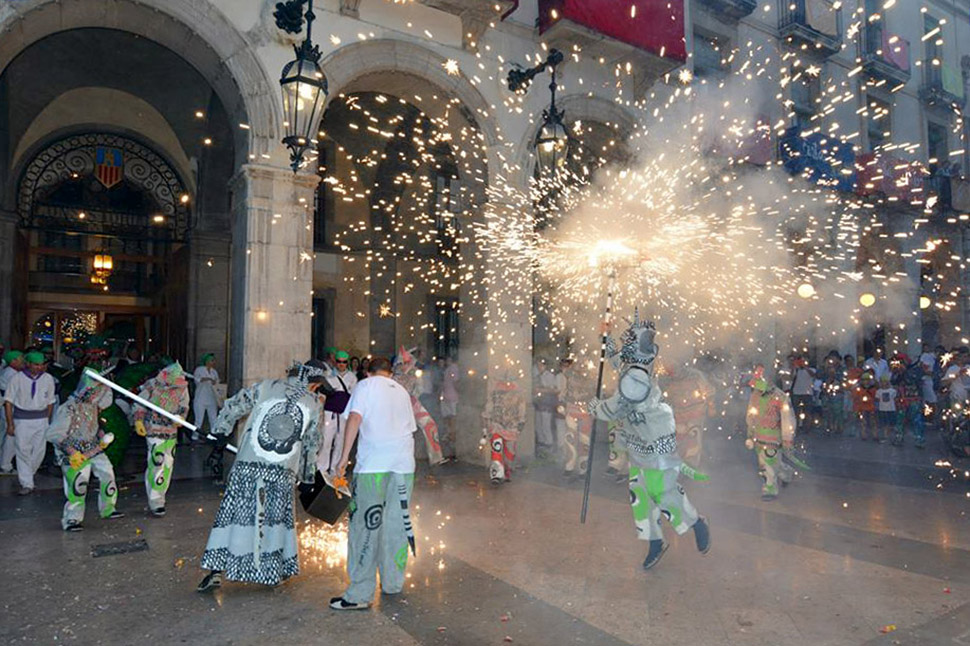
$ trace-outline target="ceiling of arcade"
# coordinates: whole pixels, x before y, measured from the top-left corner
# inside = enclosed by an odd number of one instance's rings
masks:
[[[56,33],[29,46],[14,59],[0,75],[0,192],[0,206],[12,211],[20,172],[46,144],[64,135],[90,131],[112,131],[138,138],[172,162],[187,186],[196,187],[196,213],[211,214],[211,221],[198,224],[222,229],[228,209],[227,183],[234,168],[233,134],[224,107],[205,78],[178,54],[144,37],[122,31],[96,28],[85,28]]]

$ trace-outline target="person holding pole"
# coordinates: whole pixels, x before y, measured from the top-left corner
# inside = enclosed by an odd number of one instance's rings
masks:
[[[113,404],[112,390],[108,387],[96,381],[87,374],[83,374],[74,393],[59,407],[46,431],[46,439],[54,446],[57,463],[61,466],[64,482],[64,490],[67,501],[63,509],[61,525],[64,531],[77,532],[83,529],[86,496],[92,471],[99,481],[99,511],[102,518],[109,519],[123,518],[125,514],[117,510],[118,491],[112,464],[103,451],[114,439],[112,433],[105,433],[99,426],[99,412]]]
[[[166,494],[171,482],[178,425],[170,419],[136,402],[134,409],[135,431],[146,439],[147,451],[147,462],[145,481],[149,510],[154,517],[161,517],[165,515]],[[140,397],[154,405],[180,418],[184,418],[188,413],[190,401],[187,382],[183,369],[177,361],[165,366],[154,378],[146,382],[138,393]]]
[[[661,519],[665,517],[677,533],[683,534],[693,527],[697,549],[705,555],[711,546],[708,523],[696,511],[678,480],[681,473],[696,480],[706,480],[707,476],[684,464],[677,452],[674,417],[671,407],[661,401],[662,394],[649,371],[659,350],[654,341],[656,333],[653,323],[641,320],[637,311],[632,323],[622,336],[622,346],[618,354],[622,363],[616,393],[607,400],[593,399],[588,408],[597,419],[605,421],[623,420],[624,426],[620,430],[630,459],[629,482],[631,504],[638,537],[649,542],[649,551],[642,565],[645,570],[656,566],[669,545],[664,541]]]

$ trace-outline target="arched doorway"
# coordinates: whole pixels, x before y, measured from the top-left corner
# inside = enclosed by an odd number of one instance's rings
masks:
[[[26,280],[20,277],[19,312],[24,329],[30,330],[31,342],[49,343],[58,355],[93,332],[100,332],[121,351],[133,344],[142,351],[180,357],[185,355],[186,278],[186,245],[191,213],[191,199],[184,180],[158,152],[131,137],[105,132],[92,132],[59,138],[43,147],[25,166],[18,185],[18,211],[22,241],[26,252]]]

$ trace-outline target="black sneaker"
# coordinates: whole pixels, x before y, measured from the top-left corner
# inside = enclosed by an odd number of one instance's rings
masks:
[[[370,608],[370,603],[365,602],[361,603],[354,603],[346,601],[343,597],[335,597],[330,600],[330,608],[337,610],[361,610]]]
[[[212,571],[204,577],[197,587],[197,592],[205,592],[215,588],[221,587],[222,581],[222,573],[219,571]]]
[[[705,517],[699,517],[693,526],[695,541],[698,551],[702,554],[707,554],[710,549],[710,534],[709,525]]]
[[[648,554],[643,563],[643,569],[648,570],[655,566],[660,560],[667,549],[670,546],[661,539],[650,540],[650,546]]]
[[[107,516],[104,518],[111,520],[125,518],[126,514],[123,512],[116,510],[114,510]]]
[[[166,513],[165,507],[160,507],[155,509],[151,509],[150,512],[153,516],[158,517],[164,517]]]
[[[74,533],[83,531],[83,523],[76,521],[71,521],[64,527],[64,531]]]

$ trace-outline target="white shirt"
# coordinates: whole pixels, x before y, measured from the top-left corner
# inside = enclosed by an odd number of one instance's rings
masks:
[[[219,383],[219,376],[217,371],[213,368],[209,368],[203,365],[196,368],[193,374],[196,385],[195,396],[197,400],[217,402],[217,399],[214,388],[215,383]],[[204,379],[209,379],[213,380],[211,383],[207,381],[201,381]]]
[[[10,365],[6,365],[0,373],[0,392],[5,392],[13,376],[19,372]]]
[[[352,392],[358,381],[355,374],[348,370],[342,372],[336,371],[330,382],[336,389],[343,390],[340,385],[341,380],[349,393]],[[338,377],[340,381],[336,381]]]
[[[50,374],[42,373],[36,382],[36,388],[32,388],[35,383],[25,372],[18,372],[11,379],[5,393],[5,401],[12,403],[17,408],[29,411],[36,411],[43,410],[55,403],[55,380]]]
[[[877,389],[875,394],[877,405],[877,410],[883,412],[896,412],[895,399],[897,393],[895,388],[889,387]]]
[[[888,362],[884,359],[869,358],[865,362],[865,366],[872,369],[877,382],[878,382],[883,375],[889,374],[889,369]]]
[[[813,378],[811,372],[806,368],[800,368],[796,370],[794,381],[792,388],[792,394],[801,396],[804,395],[811,395],[813,391]]]
[[[925,352],[920,355],[920,362],[931,368],[935,366],[936,362],[936,358],[935,354]]]
[[[417,429],[410,396],[401,385],[392,379],[378,375],[373,375],[357,384],[342,417],[346,419],[352,411],[361,415],[362,421],[360,426],[355,473],[378,473],[389,472],[406,474],[414,472],[415,467],[413,434]]]

